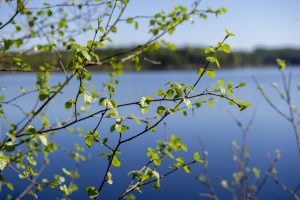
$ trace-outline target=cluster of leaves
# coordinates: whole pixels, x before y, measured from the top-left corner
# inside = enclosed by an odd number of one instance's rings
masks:
[[[280,189],[289,194],[292,199],[299,199],[299,184],[295,187],[289,186],[280,180],[281,171],[278,170],[276,165],[279,161],[281,157],[281,150],[275,150],[274,156],[268,155],[269,165],[267,169],[263,170],[255,166],[251,166],[253,162],[250,162],[250,155],[249,148],[247,144],[248,133],[254,121],[255,112],[247,125],[244,124],[237,118],[230,113],[235,123],[240,129],[242,133],[242,143],[240,146],[236,140],[232,140],[232,159],[236,167],[236,170],[232,172],[232,178],[228,180],[218,175],[220,186],[231,194],[233,199],[257,199],[261,194],[263,189],[266,184],[268,179],[272,179],[274,183],[278,185]],[[298,113],[297,108],[292,102],[291,98],[292,78],[292,73],[290,72],[288,76],[284,73],[286,66],[285,60],[277,59],[277,63],[281,76],[283,84],[283,88],[281,90],[277,83],[273,82],[272,86],[278,94],[281,99],[285,102],[288,107],[288,113],[286,113],[279,108],[268,96],[263,86],[259,84],[255,77],[254,79],[260,92],[268,104],[282,117],[288,121],[291,125],[295,134],[297,147],[299,152],[299,121],[297,118]],[[203,174],[198,177],[200,183],[207,188],[208,193],[202,193],[201,195],[215,200],[222,199],[220,196],[220,192],[215,189],[216,185],[212,184],[208,164],[208,154],[203,144],[200,140],[203,152]],[[224,86],[224,83],[219,84]],[[242,86],[243,82],[239,85]],[[296,180],[299,177],[295,177]]]
[[[173,135],[172,135],[169,142],[162,140],[158,140],[159,145],[154,149],[149,147],[147,154],[150,160],[140,169],[131,171],[127,174],[132,176],[131,182],[124,191],[120,198],[124,197],[131,200],[134,196],[130,193],[136,190],[137,191],[142,192],[140,187],[153,183],[153,188],[157,190],[160,186],[160,180],[171,174],[181,168],[187,173],[190,173],[191,171],[190,165],[198,163],[204,163],[200,158],[200,154],[197,152],[194,153],[193,160],[190,162],[186,162],[184,158],[180,157],[175,157],[173,152],[182,151],[187,151],[186,145],[181,142],[182,139]],[[163,174],[159,173],[161,164],[167,158],[172,160],[169,166],[171,170]]]
[[[227,11],[223,8],[216,10],[209,9],[203,10],[198,9],[200,1],[195,1],[191,9],[180,6],[176,6],[171,12],[167,13],[163,11],[151,16],[136,16],[123,19],[124,13],[129,3],[128,0],[66,2],[58,4],[43,3],[42,7],[32,7],[24,1],[18,0],[15,8],[17,13],[9,19],[7,23],[2,23],[0,29],[14,27],[19,33],[12,37],[7,36],[0,43],[1,52],[0,57],[12,56],[7,51],[18,49],[14,55],[16,70],[25,71],[31,71],[32,67],[21,58],[24,53],[20,48],[28,49],[25,53],[44,52],[53,52],[57,58],[55,63],[45,63],[39,67],[35,88],[31,90],[20,88],[21,94],[8,100],[1,94],[0,115],[7,123],[9,129],[0,144],[0,160],[1,180],[9,189],[14,190],[14,183],[10,182],[9,177],[5,172],[8,167],[18,174],[20,179],[25,179],[29,184],[19,196],[31,195],[35,198],[46,188],[54,189],[60,191],[65,199],[79,189],[74,182],[79,176],[79,167],[87,161],[84,152],[84,148],[75,143],[73,151],[52,141],[58,131],[67,129],[72,132],[73,126],[92,118],[97,118],[98,122],[91,130],[76,129],[80,136],[85,131],[84,139],[87,148],[92,148],[98,144],[106,150],[99,152],[100,156],[107,158],[107,163],[103,162],[106,167],[97,187],[89,185],[85,188],[90,198],[95,199],[99,197],[105,184],[113,185],[112,167],[120,168],[121,164],[120,155],[123,146],[133,140],[146,134],[151,131],[156,131],[156,127],[170,115],[180,112],[186,116],[188,108],[194,110],[206,103],[212,107],[217,98],[226,99],[230,105],[236,105],[241,112],[251,104],[235,97],[234,90],[246,85],[242,83],[235,86],[232,82],[225,83],[221,80],[217,81],[218,85],[199,92],[197,86],[201,79],[205,78],[205,74],[210,78],[215,78],[215,71],[209,68],[212,63],[220,67],[216,52],[230,53],[230,46],[224,41],[234,35],[227,31],[224,40],[213,47],[205,49],[206,63],[200,67],[192,85],[170,81],[161,89],[157,91],[157,99],[146,95],[135,102],[121,104],[115,100],[117,77],[123,73],[123,65],[127,62],[134,62],[140,68],[139,64],[141,53],[145,51],[154,51],[163,46],[174,49],[174,45],[159,39],[166,34],[172,34],[178,26],[196,16],[206,18],[208,14],[218,15]],[[150,160],[142,169],[132,171],[132,181],[120,198],[127,196],[144,185],[153,182],[155,188],[159,188],[161,179],[181,168],[189,174],[191,164],[202,163],[199,153],[195,153],[191,162],[186,162],[183,157],[175,157],[174,152],[182,150],[187,152],[187,148],[179,137],[172,135],[169,141],[159,141],[159,145],[155,149],[149,148],[147,154]],[[103,58],[95,53],[96,49],[105,48],[107,43],[112,42],[110,35],[118,32],[117,25],[125,21],[129,24],[134,24],[138,30],[138,18],[149,18],[151,38],[147,42],[124,52],[120,52]],[[47,118],[47,106],[56,104],[55,98],[69,86],[72,79],[78,83],[73,96],[63,103],[65,108],[71,116],[58,122],[54,122]],[[43,168],[50,163],[49,155],[59,150],[65,152],[75,161],[76,169],[67,169],[63,165],[61,172],[56,174],[51,174],[52,178],[48,178],[47,174],[42,174]],[[91,84],[92,74],[89,70],[90,65],[99,67],[110,66],[109,80],[102,83],[102,87]],[[16,107],[22,116],[20,121],[6,117],[6,112],[3,107]],[[107,119],[114,120],[109,130],[104,130],[113,133],[108,137],[103,137],[98,129]],[[65,79],[53,85],[49,83],[52,70],[58,70],[65,75]],[[137,106],[140,110],[142,117],[138,117],[132,113],[121,116],[119,110],[130,106]],[[172,159],[171,170],[162,176],[157,170],[167,157]],[[29,110],[24,104],[16,103],[26,96],[38,97]],[[76,34],[91,33],[93,38],[85,44],[76,41]],[[126,134],[130,128],[128,120],[134,120],[136,124],[144,129],[138,133]],[[70,52],[73,56],[66,66],[62,61],[62,56],[59,49]],[[83,19],[86,17],[87,26],[77,28],[78,18]],[[37,42],[32,48],[25,45],[26,40]],[[89,13],[99,13],[94,19]],[[93,22],[98,22],[96,27],[89,25]],[[90,109],[94,103],[97,111]],[[22,19],[26,20],[25,26],[21,23]],[[151,116],[152,105],[155,115]],[[38,159],[42,154],[44,161]],[[39,165],[41,170],[36,170]],[[103,12],[92,12],[102,10]]]

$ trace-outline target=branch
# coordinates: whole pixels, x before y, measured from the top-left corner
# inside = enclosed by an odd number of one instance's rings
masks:
[[[20,1],[16,1],[16,10],[12,17],[5,23],[4,24],[0,26],[0,30],[7,26],[7,25],[13,21],[15,17],[19,14],[19,12],[23,10],[24,7],[22,7],[19,11],[19,4],[18,6],[19,2]]]
[[[256,78],[253,75],[253,80],[254,80],[256,85],[259,89],[259,90],[266,101],[277,113],[290,122],[291,120],[291,118],[289,117],[276,107],[273,103],[268,97],[259,84]]]
[[[37,185],[35,183],[39,176],[35,176],[34,179],[31,179],[35,182],[33,182],[29,185],[28,186],[16,199],[16,200],[20,200],[35,186]],[[40,175],[44,170],[46,166],[44,163],[40,169],[38,173]]]
[[[138,188],[139,188],[152,183],[157,181],[158,180],[154,179],[153,180],[138,184],[139,185],[136,185],[129,190],[122,194],[118,199],[119,200],[123,199],[125,196]],[[163,175],[160,176],[160,179],[162,179],[170,175],[175,172],[181,168],[185,167],[183,166],[188,166],[192,165],[196,163],[196,161],[191,161],[193,162],[190,162],[181,166],[182,167],[176,168],[175,168],[171,170]]]
[[[108,164],[106,169],[104,177],[103,177],[101,182],[100,183],[100,187],[99,185],[98,192],[100,193],[104,185],[104,184],[107,180],[107,175],[109,171],[112,164],[113,159],[121,144],[121,141],[122,133],[119,133],[119,137],[118,142],[114,150],[113,151]],[[94,198],[94,199],[98,199],[96,198],[98,197]]]
[[[80,6],[84,7],[99,6],[106,4],[106,3],[110,1],[104,1],[106,2],[96,3],[91,3],[85,2],[87,3],[71,4],[65,3],[52,5],[41,7],[27,7],[27,9],[32,10],[40,10],[52,8],[63,7],[76,7]]]
[[[211,198],[215,200],[219,200],[219,198],[211,182],[209,174],[208,163],[208,158],[207,160],[208,152],[206,150],[205,146],[203,142],[200,137],[199,135],[198,137],[198,141],[202,150],[203,163],[204,173],[206,178],[205,182],[201,182],[202,184],[208,188],[209,192],[210,199]],[[207,196],[205,193],[204,196]],[[200,194],[201,196],[203,195],[201,194]]]
[[[300,198],[297,194],[296,192],[289,188],[280,181],[274,174],[275,173],[271,173],[267,172],[267,175],[271,177],[278,186],[283,190],[288,193],[296,200],[300,200]]]

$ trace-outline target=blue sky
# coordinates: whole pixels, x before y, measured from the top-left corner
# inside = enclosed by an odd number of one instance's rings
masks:
[[[214,8],[225,6],[229,12],[217,18],[212,16],[206,21],[196,19],[195,24],[186,24],[178,29],[171,37],[167,37],[169,40],[179,45],[212,45],[217,41],[222,39],[224,35],[224,29],[228,29],[237,35],[229,41],[233,49],[237,49],[250,50],[259,47],[273,48],[286,47],[296,47],[300,48],[300,0],[209,0],[204,0],[200,6],[205,9],[208,5]],[[173,6],[179,4],[190,6],[191,1],[185,0],[131,0],[132,4],[128,13],[145,14],[150,14],[158,11],[162,9],[169,9]],[[145,35],[141,32],[136,34],[129,29],[123,31],[127,37],[115,37],[115,42],[122,44],[128,44],[143,41]]]
[[[237,35],[229,41],[233,49],[238,50],[250,50],[259,47],[269,48],[292,47],[300,48],[300,0],[207,0],[203,0],[199,8],[204,9],[208,6],[213,8],[226,7],[228,11],[227,13],[218,17],[210,16],[208,20],[195,19],[195,24],[189,24],[187,23],[180,27],[171,37],[168,36],[164,38],[180,46],[202,46],[213,45],[224,37],[224,29],[228,29]],[[174,5],[183,5],[190,7],[193,1],[191,0],[131,0],[129,8],[126,12],[126,16],[145,15],[151,15],[162,10],[170,11]],[[120,26],[118,33],[112,36],[115,46],[126,46],[145,42],[149,36],[147,32],[148,22],[141,21],[139,30],[135,31],[133,26]],[[3,8],[2,6],[0,14],[2,20],[14,11]],[[81,41],[85,41],[92,36],[88,34],[77,38]],[[40,3],[43,1],[33,0],[31,3]],[[54,4],[61,1],[56,0],[51,0]]]

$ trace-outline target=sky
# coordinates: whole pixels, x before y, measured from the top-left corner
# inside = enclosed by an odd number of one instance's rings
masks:
[[[300,48],[300,0],[208,0],[201,0],[200,9],[205,9],[209,6],[214,9],[219,8],[223,6],[227,8],[227,13],[217,17],[211,15],[207,20],[203,20],[196,18],[193,24],[186,23],[178,28],[172,36],[168,36],[163,39],[172,42],[179,46],[206,46],[213,45],[224,38],[224,30],[227,29],[237,36],[230,39],[229,43],[234,50],[252,50],[256,48],[282,48],[287,47]],[[183,5],[190,8],[193,0],[130,0],[129,7],[125,14],[125,17],[140,15],[152,15],[162,10],[170,11],[175,5]],[[118,28],[118,33],[113,35],[114,46],[127,46],[136,44],[147,41],[149,35],[147,31],[148,26],[148,22],[142,20],[138,31],[134,30],[133,26],[125,26],[125,24]],[[0,13],[0,17],[3,21],[13,10],[4,9],[3,13],[3,6]],[[84,41],[92,35],[84,35],[78,38],[80,41]],[[36,0],[32,0],[31,3],[41,3],[42,1]],[[51,0],[50,2],[54,3],[62,2],[57,0]]]
[[[223,39],[224,35],[224,29],[227,29],[237,35],[229,41],[233,49],[250,50],[256,48],[274,48],[289,47],[300,48],[300,0],[210,0],[203,0],[199,7],[204,9],[209,6],[213,8],[218,8],[223,6],[227,8],[227,13],[218,17],[211,16],[206,20],[195,19],[194,24],[186,24],[182,26],[168,39],[178,45],[190,45],[194,46],[201,45],[213,45],[218,41]],[[187,6],[191,6],[191,1],[185,0],[131,0],[132,4],[128,13],[145,14],[156,12],[162,9],[169,9],[174,5],[183,4]],[[121,37],[115,38],[115,42],[122,44],[135,43],[143,40],[146,36],[141,33],[134,33],[129,29],[124,30],[126,37]]]

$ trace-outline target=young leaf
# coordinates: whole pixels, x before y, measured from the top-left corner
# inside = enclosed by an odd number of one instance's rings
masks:
[[[65,109],[68,110],[72,107],[72,102],[71,101],[67,101],[66,103],[65,101]]]
[[[111,184],[109,185],[113,184],[112,176],[111,172],[108,172],[107,175],[107,180],[108,184]]]
[[[95,199],[99,194],[98,190],[94,187],[92,186],[86,186],[86,188],[85,188],[88,194],[88,195],[91,199]]]
[[[117,156],[114,156],[112,160],[112,164],[113,166],[118,168],[119,166],[120,168],[121,162]]]
[[[227,187],[228,189],[228,182],[226,180],[222,180],[221,183],[222,188],[226,189]]]
[[[225,32],[227,37],[234,36],[236,35],[230,32],[226,29],[225,28]]]
[[[243,87],[246,86],[246,83],[242,82],[240,84],[239,82],[239,87]]]
[[[165,95],[165,91],[162,90],[158,90],[156,93],[157,96],[161,96]]]
[[[35,134],[36,131],[35,128],[31,125],[30,124],[24,132],[26,134],[31,134],[29,135],[34,134]]]
[[[3,171],[9,163],[9,157],[5,156],[1,151],[0,154],[0,171]]]
[[[84,59],[85,57],[87,61],[91,61],[91,57],[87,51],[83,51],[81,52],[84,57]]]
[[[133,114],[130,114],[130,118],[131,116],[132,120],[133,118],[137,125],[138,124],[139,125],[140,124],[140,120]]]
[[[134,20],[132,19],[134,18],[127,18],[126,22],[130,24],[132,24]]]
[[[212,78],[216,77],[215,76],[215,71],[213,70],[207,70],[206,73],[207,77]]]
[[[189,166],[187,165],[186,164],[183,168],[186,173],[190,173],[190,171],[191,171]]]
[[[115,130],[120,133],[122,133],[128,130],[130,128],[127,126],[119,124],[116,124],[115,126]]]
[[[12,183],[8,182],[6,182],[6,186],[7,186],[9,190],[13,191],[14,189],[14,187]]]
[[[260,178],[260,170],[259,169],[254,167],[252,170],[257,180],[258,179]]]
[[[230,45],[226,44],[225,43],[222,47],[222,50],[226,53],[230,53]]]
[[[183,98],[184,103],[185,103],[188,108],[192,108],[192,104],[189,99]]]
[[[94,138],[91,131],[88,131],[85,136],[85,142],[87,147],[91,147],[92,146],[94,142]]]
[[[197,75],[198,73],[198,77],[200,77],[204,72],[204,68],[199,68],[198,71]]]
[[[284,70],[286,68],[286,64],[285,60],[284,60],[277,58],[276,61],[278,66],[280,70]]]
[[[168,99],[172,99],[173,95],[174,95],[174,91],[172,89],[168,89],[170,90],[167,90],[166,95]]]
[[[165,112],[166,108],[163,106],[159,106],[157,109],[157,114],[161,115]]]
[[[220,64],[217,58],[215,57],[207,57],[206,60],[212,63],[217,63],[215,64],[219,67],[217,68],[220,68]]]
[[[200,158],[200,154],[197,152],[195,152],[193,156],[193,157],[195,161],[201,163],[199,162],[203,162]]]

